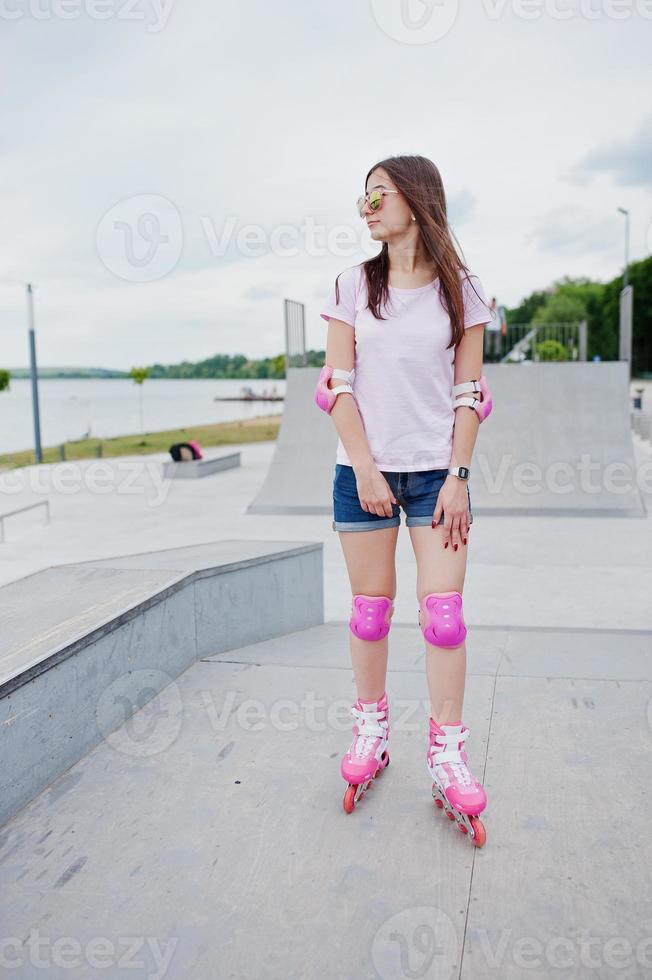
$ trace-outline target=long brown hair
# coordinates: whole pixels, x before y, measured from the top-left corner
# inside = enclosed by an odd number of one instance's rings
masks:
[[[438,270],[438,280],[433,288],[438,288],[443,305],[450,318],[452,338],[447,348],[458,345],[464,335],[464,310],[461,269],[478,296],[469,277],[469,269],[458,255],[453,241],[455,237],[448,224],[445,192],[439,170],[430,159],[417,155],[402,155],[387,158],[378,162],[368,171],[364,184],[364,190],[372,172],[382,167],[396,186],[404,195],[419,228],[424,246]],[[368,296],[368,307],[376,319],[385,319],[380,311],[382,305],[387,303],[389,298],[389,255],[387,242],[383,242],[380,253],[361,264],[365,271]],[[336,301],[339,302],[339,288],[336,278]]]

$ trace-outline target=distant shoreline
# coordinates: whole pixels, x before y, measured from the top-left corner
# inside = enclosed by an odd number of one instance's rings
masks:
[[[251,419],[191,426],[154,432],[136,433],[108,438],[92,438],[70,441],[54,446],[43,447],[43,463],[61,463],[61,445],[64,447],[64,457],[66,461],[82,459],[99,458],[107,459],[123,456],[146,455],[168,451],[172,443],[196,440],[202,448],[253,442],[276,440],[283,413],[270,416],[258,416]],[[34,449],[29,449],[0,455],[0,470],[14,469],[35,464]]]
[[[106,371],[102,369],[84,371],[80,369],[58,369],[51,373],[48,369],[38,368],[38,380],[62,380],[79,379],[102,380],[132,380],[130,372]],[[191,377],[170,375],[151,375],[145,380],[149,381],[164,380],[205,381],[227,380],[237,382],[273,382],[286,381],[285,377],[224,376],[220,375]],[[32,377],[28,369],[7,368],[12,380],[28,380]]]

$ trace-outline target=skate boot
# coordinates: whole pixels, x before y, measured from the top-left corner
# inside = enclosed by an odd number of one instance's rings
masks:
[[[464,743],[471,731],[462,724],[438,726],[431,717],[429,723],[429,741],[427,755],[428,770],[433,781],[432,793],[436,807],[444,810],[450,821],[455,820],[460,831],[470,836],[475,846],[480,847],[485,843],[486,835],[484,826],[478,815],[486,808],[487,800],[484,788],[468,767]]]
[[[341,774],[348,783],[343,802],[344,810],[350,813],[379,772],[389,764],[389,756],[386,749],[389,735],[389,712],[386,692],[379,701],[365,701],[358,699],[351,708],[351,713],[357,720],[353,727],[354,738],[341,763]]]

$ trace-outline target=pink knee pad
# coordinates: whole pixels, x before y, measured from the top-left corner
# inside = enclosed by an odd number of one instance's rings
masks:
[[[380,596],[371,596],[363,594],[358,594],[353,597],[351,614],[349,625],[352,632],[361,639],[373,641],[381,639],[386,636],[390,628],[390,620],[393,609],[393,602],[390,597]]]
[[[452,647],[460,645],[464,641],[467,632],[464,622],[462,611],[462,595],[456,591],[441,593],[430,593],[421,600],[419,612],[419,624],[423,634],[428,643],[440,647]]]

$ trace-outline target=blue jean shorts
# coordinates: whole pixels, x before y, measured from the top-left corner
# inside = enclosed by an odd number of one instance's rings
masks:
[[[399,504],[392,503],[392,517],[386,517],[367,512],[362,507],[358,496],[355,474],[352,466],[336,463],[333,484],[333,531],[360,531],[397,526],[401,523],[401,506],[406,512],[406,526],[431,526],[439,492],[448,474],[448,468],[409,472],[397,472],[381,471]],[[469,487],[467,482],[467,491],[469,511],[469,525],[473,522]],[[438,524],[444,523],[445,515],[443,511]]]

